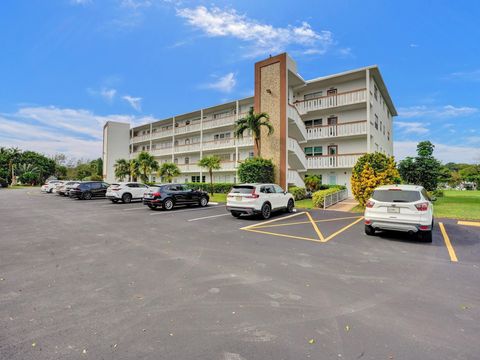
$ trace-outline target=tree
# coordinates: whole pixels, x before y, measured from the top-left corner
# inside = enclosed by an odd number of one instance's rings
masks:
[[[267,135],[270,136],[274,131],[273,125],[270,123],[268,114],[264,112],[260,113],[255,113],[253,107],[251,107],[246,117],[237,120],[235,127],[234,133],[236,137],[243,137],[244,131],[250,130],[252,133],[255,145],[258,151],[259,156],[261,153],[261,132],[262,128],[266,128],[268,131]]]
[[[137,160],[140,171],[140,176],[143,182],[148,182],[150,174],[155,171],[158,171],[159,167],[158,163],[155,159],[153,155],[152,155],[147,152],[143,151],[138,155]]]
[[[440,175],[441,163],[433,157],[434,145],[429,141],[422,141],[417,144],[417,155],[414,159],[410,157],[400,161],[398,169],[403,180],[408,183],[423,186],[428,191],[432,191],[436,190],[438,183],[438,179]]]
[[[305,185],[306,189],[310,192],[313,192],[319,190],[321,183],[321,179],[319,176],[315,175],[308,175],[304,180]]]
[[[120,181],[124,181],[125,178],[130,175],[130,170],[128,161],[124,159],[117,159],[114,165],[114,170],[115,178],[119,180]]]
[[[359,158],[352,171],[351,183],[353,195],[361,206],[365,206],[366,203],[371,196],[375,188],[382,185],[392,184],[400,182],[400,177],[393,157],[388,157],[382,153],[376,152],[366,154]]]
[[[258,157],[254,157],[245,160],[241,163],[238,169],[238,173],[241,183],[274,183],[274,166],[271,160]]]
[[[129,162],[129,171],[130,181],[136,181],[137,177],[140,175],[139,168],[139,164],[137,160],[138,159],[130,159]]]
[[[214,192],[213,183],[213,170],[217,170],[221,168],[220,158],[218,156],[212,155],[214,156],[210,156],[202,158],[198,163],[200,167],[208,169],[210,179],[211,191],[212,197]]]
[[[173,178],[178,176],[181,174],[180,170],[176,164],[170,162],[166,162],[161,165],[158,171],[158,175],[164,180],[170,183],[171,183]]]
[[[34,185],[39,179],[40,172],[39,168],[31,164],[20,164],[15,168],[15,172],[18,177],[19,181],[23,184],[27,184]]]

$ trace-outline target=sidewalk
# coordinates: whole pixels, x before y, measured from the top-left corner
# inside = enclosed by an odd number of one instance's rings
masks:
[[[324,210],[344,211],[349,211],[359,203],[353,198],[348,198],[344,200],[331,206]]]

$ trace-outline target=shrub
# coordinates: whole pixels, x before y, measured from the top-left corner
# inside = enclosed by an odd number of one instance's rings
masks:
[[[288,191],[293,195],[295,200],[301,200],[307,198],[307,193],[305,188],[293,186],[288,188]]]
[[[432,196],[437,198],[444,197],[444,191],[442,190],[438,190],[438,189],[434,191],[429,193],[430,196],[432,197]]]
[[[0,187],[8,187],[8,183],[6,179],[0,177]]]
[[[312,196],[312,202],[314,206],[315,207],[319,207],[319,208],[323,207],[324,203],[324,200],[327,195],[332,194],[342,189],[339,187],[330,187],[330,188],[314,192]]]
[[[223,194],[229,193],[231,189],[234,184],[230,183],[213,183],[213,192],[216,193],[225,193]],[[211,191],[211,185],[208,183],[185,183],[188,185],[192,188],[194,189],[201,190],[209,192]]]
[[[321,179],[319,176],[315,175],[308,175],[304,180],[305,186],[307,190],[307,191],[312,192],[319,190],[320,190],[321,183]]]
[[[258,157],[254,157],[244,160],[240,165],[238,169],[238,173],[240,182],[245,183],[274,183],[274,166],[271,160]]]
[[[386,185],[400,182],[400,176],[393,157],[388,157],[382,153],[376,152],[372,153],[366,154],[359,158],[353,169],[351,179],[352,191],[355,198],[359,203],[363,207],[368,199],[370,198],[375,188],[381,185]]]

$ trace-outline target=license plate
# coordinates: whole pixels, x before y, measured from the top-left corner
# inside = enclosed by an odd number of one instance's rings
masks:
[[[240,196],[236,196],[235,199],[237,201],[242,201],[242,197]]]
[[[398,213],[400,212],[400,208],[394,207],[387,207],[387,212],[390,213]]]

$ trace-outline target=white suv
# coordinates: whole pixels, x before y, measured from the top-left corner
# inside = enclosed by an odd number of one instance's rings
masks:
[[[124,203],[129,203],[133,200],[139,200],[143,199],[144,193],[148,190],[148,186],[144,184],[136,182],[122,182],[111,184],[107,189],[106,198],[110,200],[114,203],[121,201]]]
[[[44,192],[48,193],[52,193],[56,184],[61,183],[61,181],[59,180],[50,180],[45,183],[45,184],[41,186],[41,191]]]
[[[279,186],[275,184],[244,184],[242,185],[234,185],[227,197],[227,203],[226,208],[234,217],[238,217],[243,214],[260,214],[264,219],[268,219],[271,215],[272,211],[281,210],[285,210],[288,212],[293,212],[294,206],[294,199],[293,195],[285,191]]]
[[[417,234],[418,238],[427,242],[432,242],[432,229],[434,224],[433,215],[433,206],[432,202],[436,199],[431,199],[423,187],[414,185],[387,185],[376,188],[367,203],[364,216],[365,220],[365,233],[368,235],[374,235],[376,230],[388,230],[403,231],[412,234]]]

